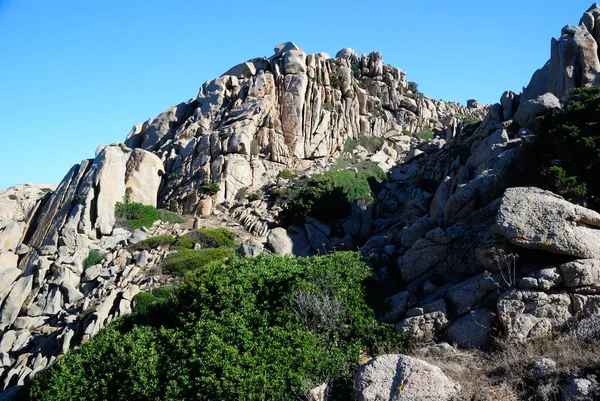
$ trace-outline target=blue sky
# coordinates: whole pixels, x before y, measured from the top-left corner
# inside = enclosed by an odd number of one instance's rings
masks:
[[[271,55],[274,46],[285,41],[294,41],[308,53],[328,52],[333,56],[340,48],[351,47],[360,52],[381,51],[385,62],[404,69],[409,80],[417,82],[421,91],[435,98],[464,102],[471,97],[485,103],[496,102],[504,90],[520,91],[534,73],[549,57],[550,38],[558,36],[563,25],[576,24],[592,2],[579,0],[427,1],[312,1],[293,2],[272,1],[250,2],[246,1],[60,0],[0,0],[0,190],[22,182],[58,183],[72,165],[93,156],[97,145],[124,140],[132,125],[155,116],[172,105],[196,96],[200,85],[238,63],[254,57]]]

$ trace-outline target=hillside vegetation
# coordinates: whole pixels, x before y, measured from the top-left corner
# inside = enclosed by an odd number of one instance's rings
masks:
[[[84,345],[70,352],[37,377],[28,392],[31,400],[285,400],[301,397],[311,388],[325,381],[345,389],[349,374],[358,366],[360,353],[374,354],[383,345],[400,349],[404,339],[389,326],[376,322],[372,308],[366,303],[372,272],[357,253],[338,253],[329,256],[306,258],[288,258],[266,255],[251,259],[235,259],[207,264],[187,275],[183,284],[169,297],[135,297],[142,304],[133,315],[117,320]]]

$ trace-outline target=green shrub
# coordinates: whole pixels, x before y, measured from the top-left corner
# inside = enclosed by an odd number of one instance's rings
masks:
[[[354,78],[359,79],[360,79],[361,73],[361,72],[358,66],[354,65],[351,65],[352,75],[353,73]]]
[[[170,235],[163,236],[156,236],[150,237],[144,240],[139,242],[133,246],[133,249],[140,250],[148,250],[156,248],[160,246],[169,246],[175,244],[176,240],[174,236]]]
[[[84,259],[83,264],[83,268],[86,269],[90,267],[100,263],[103,259],[104,261],[104,256],[99,250],[95,249],[91,249],[89,252],[88,256]]]
[[[236,248],[236,234],[233,232],[225,228],[202,228],[190,232],[186,234],[181,238],[178,239],[177,244],[180,248],[191,249],[193,248],[195,244],[200,244],[202,248],[216,248],[220,247],[231,248]]]
[[[280,222],[285,225],[303,223],[305,216],[311,216],[324,221],[337,221],[347,216],[350,211],[350,203],[359,199],[371,196],[371,192],[379,193],[381,186],[381,182],[386,178],[386,174],[377,166],[371,163],[354,164],[353,169],[341,170],[337,169],[297,180],[294,186],[282,189],[277,196],[276,203],[283,209],[279,214]],[[342,160],[338,166],[345,162]]]
[[[151,293],[159,300],[169,300],[173,298],[176,292],[177,288],[177,286],[171,285],[166,285],[168,286],[157,287],[159,288],[154,288]]]
[[[251,192],[246,195],[247,200],[251,202],[254,201],[258,200],[261,198],[261,194],[258,192]]]
[[[211,196],[216,195],[219,191],[219,186],[217,183],[209,182],[205,182],[199,186],[199,190],[202,192],[207,194]]]
[[[568,96],[562,110],[552,111],[539,118],[540,124],[540,133],[536,139],[535,148],[538,153],[536,157],[536,166],[539,170],[539,176],[537,180],[542,187],[557,193],[574,202],[585,203],[594,208],[600,208],[600,182],[598,178],[600,174],[600,87],[591,87],[574,89]]]
[[[155,221],[159,220],[160,216],[157,210],[152,206],[143,204],[136,202],[123,202],[125,203],[118,202],[115,207],[116,225],[122,227],[134,230],[143,226],[150,228]]]
[[[407,136],[411,136],[411,134],[410,130],[406,129],[402,129],[402,134]]]
[[[280,171],[277,177],[283,179],[289,179],[293,177],[293,173],[288,169],[285,169]]]
[[[210,248],[197,250],[189,249],[181,249],[167,256],[161,264],[161,266],[164,272],[169,274],[181,276],[187,272],[203,268],[211,262],[231,258],[235,255],[233,250],[221,248]]]
[[[176,172],[171,172],[168,177],[169,177],[169,180],[175,180],[179,179],[179,174]]]
[[[172,305],[171,319],[168,325],[159,324],[163,316],[159,310],[141,320],[134,314],[112,323],[84,345],[70,351],[34,379],[28,395],[32,401],[101,400],[289,400],[301,395],[305,390],[326,381],[341,388],[352,389],[349,373],[357,368],[361,351],[375,355],[381,346],[388,344],[401,350],[405,340],[390,326],[379,323],[366,299],[369,294],[370,269],[357,253],[337,253],[329,256],[294,259],[265,254],[253,259],[233,259],[213,266],[213,275],[201,271],[187,276]],[[314,307],[331,301],[334,305],[326,309],[336,323],[322,326],[322,320],[314,317]]]
[[[17,196],[13,194],[9,195],[8,197],[10,200],[14,200],[15,201],[19,199],[18,196]]]
[[[44,187],[45,188],[41,188],[40,191],[44,193],[49,193],[54,191],[50,188]]]
[[[134,313],[147,314],[150,310],[150,306],[158,301],[158,298],[154,295],[150,293],[146,292],[140,292],[134,296],[133,301],[133,309]]]
[[[187,221],[186,218],[174,212],[163,209],[159,209],[157,210],[159,218],[161,221],[173,224],[178,223],[183,223]]]

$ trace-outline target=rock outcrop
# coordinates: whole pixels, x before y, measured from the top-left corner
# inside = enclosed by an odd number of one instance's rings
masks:
[[[421,360],[404,355],[381,355],[361,366],[355,375],[354,382],[355,398],[360,401],[375,401],[379,400],[402,401],[435,401],[452,400],[460,392],[460,385],[448,378],[439,368]]]

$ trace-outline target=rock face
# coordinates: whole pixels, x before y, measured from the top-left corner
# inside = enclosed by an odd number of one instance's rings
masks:
[[[355,375],[354,382],[355,398],[360,401],[377,401],[382,400],[405,401],[440,401],[453,399],[460,390],[460,385],[451,380],[437,367],[418,359],[403,355],[382,355],[361,366]]]
[[[582,258],[600,258],[600,214],[573,204],[550,192],[531,187],[529,188],[510,188],[506,190],[499,209],[497,220],[497,232],[516,245],[532,249],[537,249]]]

